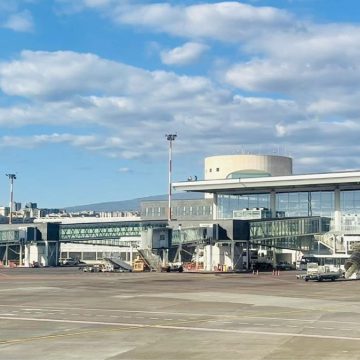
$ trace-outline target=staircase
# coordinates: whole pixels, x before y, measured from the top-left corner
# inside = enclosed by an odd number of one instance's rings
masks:
[[[344,244],[341,240],[341,234],[336,232],[328,232],[321,235],[316,236],[316,239],[323,245],[330,249],[333,254],[340,253],[345,253],[345,248]]]
[[[137,250],[139,254],[142,259],[150,269],[152,271],[161,271],[162,263],[162,262],[159,256],[152,253],[152,251],[148,249],[140,249],[138,248]]]
[[[103,259],[106,261],[107,261],[113,265],[115,269],[119,269],[127,271],[132,271],[132,266],[124,261],[119,257],[108,257]]]

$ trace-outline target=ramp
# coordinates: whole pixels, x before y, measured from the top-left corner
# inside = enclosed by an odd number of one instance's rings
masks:
[[[119,257],[106,257],[108,258],[104,258],[104,260],[110,262],[114,267],[114,269],[119,269],[127,271],[132,271],[132,266],[124,261]]]
[[[146,264],[150,269],[152,271],[161,271],[162,263],[160,257],[157,255],[153,254],[151,250],[147,249],[140,249],[138,248],[137,250],[140,256]]]

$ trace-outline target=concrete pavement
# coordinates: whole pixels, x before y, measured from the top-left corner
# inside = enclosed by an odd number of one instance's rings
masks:
[[[296,272],[290,271],[274,277],[271,273],[249,274],[139,273],[84,273],[75,268],[44,268],[40,269],[0,269],[0,359],[127,359],[354,359],[360,359],[360,281],[308,282],[296,279]]]

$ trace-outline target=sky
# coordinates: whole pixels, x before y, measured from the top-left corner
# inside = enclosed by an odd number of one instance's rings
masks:
[[[247,153],[291,156],[294,160],[294,172],[298,174],[360,169],[360,2],[356,0],[252,0],[237,2],[197,1],[60,0],[0,0],[0,174],[0,205],[9,204],[9,181],[5,174],[15,173],[14,198],[16,202],[37,202],[39,207],[62,207],[128,199],[168,193],[168,143],[165,134],[178,134],[173,146],[173,181],[184,181],[190,176],[204,177],[204,157]]]

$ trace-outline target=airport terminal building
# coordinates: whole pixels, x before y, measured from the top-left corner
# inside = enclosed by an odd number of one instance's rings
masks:
[[[112,248],[122,255],[124,260],[131,261],[137,252],[143,249],[168,260],[196,262],[197,268],[210,271],[222,267],[234,270],[249,269],[254,260],[268,261],[274,265],[281,260],[293,264],[304,256],[315,256],[323,261],[331,261],[341,265],[352,252],[352,245],[360,241],[360,171],[355,171],[294,175],[292,169],[292,159],[284,156],[246,154],[207,157],[204,162],[204,179],[175,182],[171,185],[175,191],[199,193],[199,199],[183,200],[172,200],[171,205],[171,222],[167,219],[168,201],[146,201],[141,204],[141,217],[134,219],[96,223],[81,223],[65,224],[57,223],[17,225],[2,225],[0,229],[0,259],[5,263],[17,256],[19,264],[27,264],[34,259],[40,259],[46,265],[56,265],[61,257],[69,256],[75,253],[85,260],[90,259],[94,261],[101,258],[102,253]],[[255,250],[261,259],[253,257]]]
[[[288,157],[259,155],[230,155],[205,158],[204,180],[177,182],[172,185],[176,191],[186,191],[203,193],[205,198],[212,198],[212,208],[213,224],[219,224],[231,220],[233,228],[242,229],[242,233],[234,234],[228,238],[234,241],[247,240],[251,247],[271,248],[280,254],[285,252],[280,250],[293,250],[292,257],[287,256],[286,260],[293,262],[301,255],[315,255],[321,258],[346,259],[351,252],[352,243],[360,241],[360,214],[358,222],[358,215],[360,208],[360,171],[340,172],[297,175],[292,174],[292,159]]]

